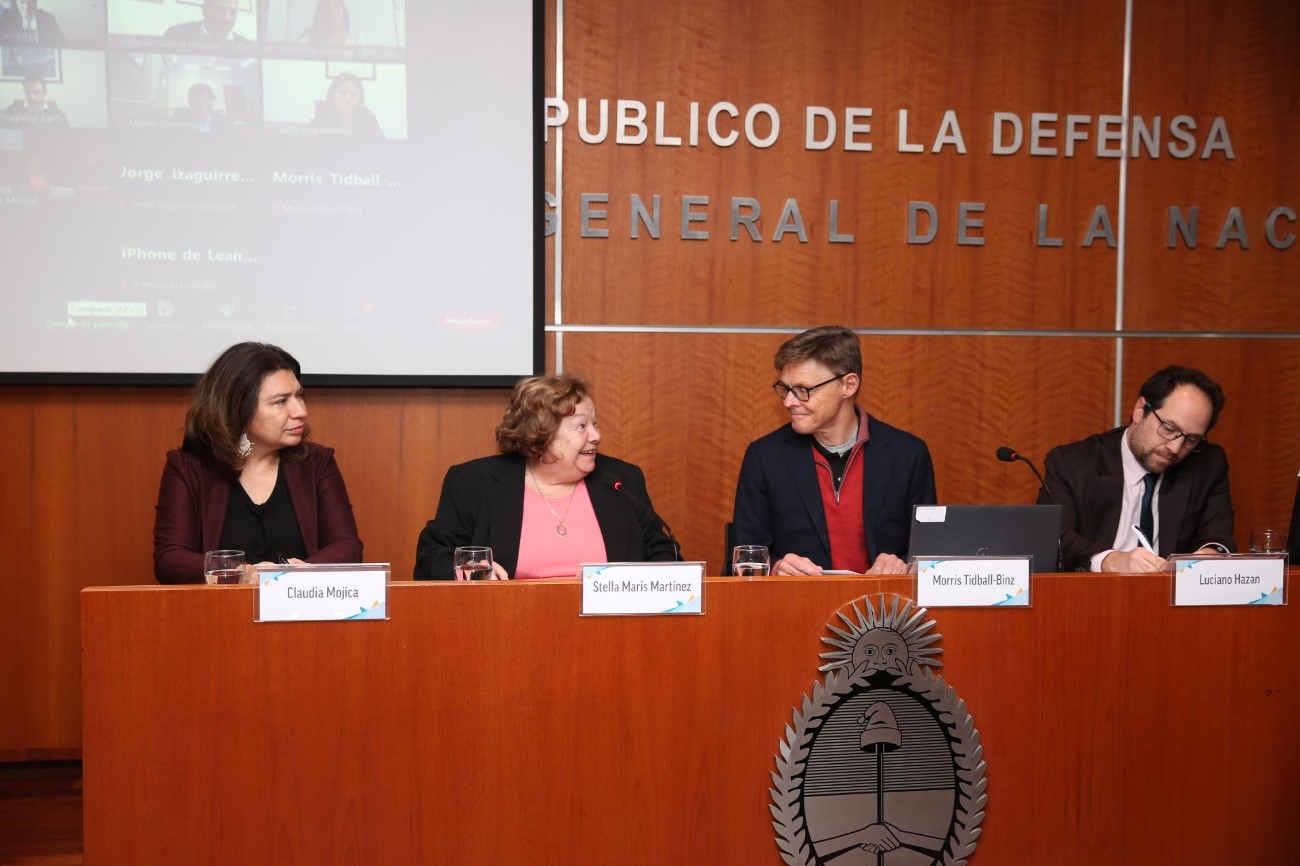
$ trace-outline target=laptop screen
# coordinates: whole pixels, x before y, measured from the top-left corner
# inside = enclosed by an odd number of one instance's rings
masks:
[[[915,506],[912,521],[909,548],[912,557],[989,556],[1013,556],[1032,555],[1031,572],[1059,571],[1059,539],[1063,507],[1059,505],[949,505],[945,506]]]

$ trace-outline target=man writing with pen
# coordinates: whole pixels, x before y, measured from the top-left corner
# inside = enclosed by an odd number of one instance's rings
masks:
[[[1040,492],[1038,503],[1064,505],[1061,536],[1063,567],[1066,571],[1152,572],[1166,569],[1166,557],[1176,553],[1226,553],[1235,550],[1227,458],[1222,448],[1207,440],[1225,403],[1221,387],[1200,370],[1172,365],[1155,373],[1142,385],[1132,411],[1131,424],[1053,449],[1046,458],[1046,490]]]

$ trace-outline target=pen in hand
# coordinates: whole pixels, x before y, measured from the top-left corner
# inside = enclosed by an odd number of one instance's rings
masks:
[[[1136,523],[1132,527],[1142,548],[1155,556],[1155,551],[1150,541],[1145,535]]]

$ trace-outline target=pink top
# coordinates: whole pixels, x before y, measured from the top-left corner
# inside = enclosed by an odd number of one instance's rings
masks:
[[[525,484],[523,516],[520,550],[514,579],[578,578],[579,567],[582,563],[607,561],[607,555],[603,537],[584,481],[576,489],[570,506],[568,497],[550,501],[550,509],[535,488]],[[559,521],[555,515],[563,516],[566,535],[560,536],[555,532]]]

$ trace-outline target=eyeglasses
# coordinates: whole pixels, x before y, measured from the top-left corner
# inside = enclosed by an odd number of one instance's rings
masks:
[[[1167,441],[1183,440],[1182,448],[1186,449],[1191,453],[1199,452],[1209,443],[1205,436],[1185,433],[1177,426],[1161,418],[1151,402],[1145,402],[1146,409],[1154,415],[1159,423],[1157,429],[1158,434]]]
[[[813,386],[790,386],[780,381],[773,384],[773,388],[779,398],[784,401],[787,395],[793,393],[796,399],[803,403],[809,400],[813,391],[827,384],[843,378],[847,374],[840,374]]]

